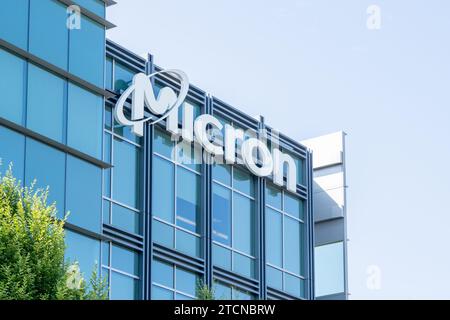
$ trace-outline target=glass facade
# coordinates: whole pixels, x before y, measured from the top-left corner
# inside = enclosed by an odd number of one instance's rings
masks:
[[[266,204],[265,208],[266,228],[266,247],[267,267],[266,271],[267,283],[269,287],[287,292],[295,296],[305,298],[305,249],[306,245],[304,215],[304,204],[302,199],[276,187],[269,185],[266,188]]]
[[[304,146],[282,147],[296,159],[298,170],[298,193],[293,194],[270,184],[271,178],[260,178],[253,175],[241,165],[202,164],[203,153],[196,143],[187,143],[169,134],[162,123],[146,127],[144,137],[135,136],[129,128],[118,124],[113,117],[115,100],[128,86],[136,72],[158,71],[156,66],[110,42],[105,46],[105,27],[81,13],[81,29],[67,28],[67,6],[56,0],[5,0],[4,9],[0,13],[0,39],[46,61],[52,68],[10,47],[0,45],[0,91],[9,93],[0,101],[0,173],[4,173],[11,162],[14,175],[26,185],[36,180],[36,188],[50,188],[49,203],[56,203],[60,219],[68,213],[66,227],[67,261],[79,263],[82,273],[88,278],[96,267],[108,281],[110,299],[195,299],[198,285],[203,282],[213,287],[218,299],[311,299],[313,281],[308,267],[310,259],[308,248],[312,247],[309,198],[311,190],[309,154]],[[216,114],[224,122],[246,131],[245,138],[257,136],[258,127],[265,125],[218,102],[201,90],[191,87],[186,101],[179,111],[180,123],[186,104],[194,108],[194,118],[203,113]],[[94,14],[104,18],[105,3],[98,0],[79,0],[74,2]],[[167,86],[177,89],[171,79],[159,74],[154,80],[156,95],[160,87]],[[241,141],[236,142],[238,160]]]

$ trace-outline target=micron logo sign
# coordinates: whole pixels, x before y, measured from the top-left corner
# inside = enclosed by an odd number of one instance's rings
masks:
[[[144,136],[144,124],[153,125],[166,119],[166,129],[176,141],[181,138],[184,143],[194,143],[200,145],[213,159],[220,159],[225,163],[231,165],[242,159],[242,163],[255,175],[262,177],[272,176],[274,184],[284,187],[283,175],[285,167],[287,179],[286,188],[292,192],[296,191],[297,168],[294,159],[288,154],[281,152],[276,146],[271,152],[263,140],[255,137],[246,138],[244,131],[227,124],[223,125],[217,118],[209,114],[203,114],[194,119],[194,107],[187,103],[183,104],[187,96],[189,88],[189,81],[187,75],[179,70],[165,70],[148,75],[141,73],[135,75],[129,88],[120,96],[115,107],[115,118],[119,124],[131,127],[133,133],[139,136]],[[180,84],[180,90],[178,94],[171,87],[163,87],[156,97],[151,78],[159,74],[167,74],[176,78]],[[131,98],[131,115],[128,119],[124,109],[127,98]],[[178,108],[183,107],[181,128],[179,128],[179,115]],[[151,115],[145,116],[146,108]],[[236,145],[240,145],[240,150],[236,150]],[[237,160],[236,153],[242,156]]]

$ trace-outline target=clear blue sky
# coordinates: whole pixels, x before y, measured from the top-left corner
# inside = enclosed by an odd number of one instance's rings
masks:
[[[191,82],[221,99],[252,115],[263,114],[269,123],[291,137],[300,140],[340,130],[347,131],[349,242],[349,282],[352,298],[450,298],[450,119],[450,2],[446,0],[327,0],[118,0],[118,5],[108,9],[108,19],[119,26],[108,33],[109,38],[140,54],[153,52],[157,64],[167,68],[180,68],[189,74]],[[381,30],[370,30],[366,27],[367,7],[376,3],[381,9]],[[372,264],[381,268],[381,289],[376,291],[366,288],[367,268]]]

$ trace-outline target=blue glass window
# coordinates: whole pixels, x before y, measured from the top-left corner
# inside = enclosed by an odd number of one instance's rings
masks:
[[[153,260],[152,267],[152,300],[170,300],[174,299],[183,300],[190,300],[195,299],[198,280],[198,276],[192,272],[179,267],[175,265],[157,260]]]
[[[29,138],[26,141],[26,162],[25,166],[26,170],[25,180],[25,184],[29,185],[36,179],[36,183],[35,187],[43,189],[49,188],[48,204],[56,203],[59,218],[64,217],[65,213],[64,209],[65,181],[65,165],[66,155],[62,152]]]
[[[141,272],[140,267],[140,257],[138,253],[120,246],[106,242],[103,245],[103,272],[110,276],[110,299],[115,300],[135,300],[140,298],[140,276]]]
[[[0,78],[0,92],[7,92],[7,94],[3,94],[2,99],[0,102],[0,116],[8,120],[19,124],[23,124],[25,102],[26,82],[26,62],[23,60],[1,49],[0,50],[0,68],[2,75]]]
[[[111,264],[113,268],[127,273],[131,275],[139,276],[139,255],[135,252],[124,248],[119,246],[113,245],[112,247],[112,251]]]
[[[193,232],[200,233],[200,195],[201,197],[200,188],[200,176],[192,172],[180,167],[177,171],[177,217],[177,225]]]
[[[233,235],[234,237],[233,242],[233,246],[238,250],[245,253],[252,255],[255,247],[254,241],[255,237],[254,233],[255,225],[254,209],[252,200],[239,194],[235,193],[234,195],[233,202],[234,209],[233,210],[233,220],[234,230]]]
[[[91,231],[100,232],[100,227],[102,216],[102,175],[101,169],[81,160],[67,155],[67,167],[66,198],[66,208],[70,213],[68,222]]]
[[[78,262],[80,269],[84,276],[84,278],[88,283],[94,269],[97,268],[98,273],[100,269],[100,241],[80,234],[66,229],[65,235],[66,247],[65,255],[67,262],[73,263]]]
[[[76,0],[72,2],[74,2],[84,8],[99,16],[104,18],[105,16],[105,3],[101,0]]]
[[[69,71],[83,79],[99,87],[104,88],[104,75],[105,53],[105,27],[82,15],[81,18],[81,29],[70,29],[70,38]]]
[[[140,202],[141,178],[140,174],[141,162],[141,157],[140,148],[118,138],[114,138],[114,161],[113,175],[114,179],[113,190],[113,195],[114,199],[129,206],[140,209],[141,205]]]
[[[136,72],[125,66],[121,64],[116,62],[114,68],[115,72],[114,77],[114,90],[119,93],[122,92],[127,89],[131,82],[134,76],[137,72]]]
[[[248,195],[253,196],[254,192],[254,184],[252,176],[248,173],[241,170],[235,169],[234,168],[233,176],[234,182],[233,180],[234,186],[234,188]]]
[[[345,279],[344,278],[345,273],[344,270],[344,249],[342,241],[336,243],[328,244],[316,247],[315,250],[315,292],[317,297],[344,292],[345,289],[344,284]]]
[[[66,82],[62,79],[36,66],[29,64],[28,93],[27,126],[30,129],[59,142],[63,142],[64,138],[65,104],[65,94]]]
[[[158,283],[164,286],[172,288],[174,285],[173,265],[166,263],[160,262],[159,260],[155,260],[153,261],[152,270],[152,276],[154,280],[153,281]]]
[[[228,249],[216,244],[213,244],[213,264],[222,268],[230,270],[232,269],[232,260],[231,256],[232,254],[230,249]]]
[[[304,241],[303,241],[301,225],[297,220],[292,219],[288,217],[285,217],[284,222],[284,235],[285,239],[284,240],[285,260],[284,264],[285,269],[292,272],[296,274],[303,274],[301,269],[303,257],[301,250],[303,246]]]
[[[105,88],[109,90],[113,90],[113,63],[112,58],[107,57],[106,61],[105,80]]]
[[[232,298],[232,290],[231,286],[226,285],[219,282],[217,282],[214,287],[215,297],[216,299],[221,300],[231,300]]]
[[[174,248],[174,228],[171,226],[165,223],[161,222],[157,220],[153,220],[152,229],[153,233],[152,234],[153,241],[160,244],[170,248]]]
[[[266,206],[265,210],[266,220],[266,252],[267,260],[266,273],[268,286],[274,288],[284,291],[294,296],[305,297],[304,282],[303,276],[304,276],[305,253],[304,224],[302,220],[304,207],[303,200],[291,194],[268,185],[266,189]]]
[[[289,214],[297,218],[302,220],[304,219],[303,212],[303,201],[298,198],[293,196],[286,193],[285,196],[284,201],[285,201],[284,205],[285,209],[284,211]]]
[[[154,152],[165,157],[169,159],[174,159],[174,142],[171,140],[170,135],[167,134],[158,129],[156,129],[154,135],[155,135],[153,148],[154,148]]]
[[[113,204],[112,207],[112,219],[111,224],[121,229],[130,233],[141,234],[140,213],[130,209],[124,207],[119,205]]]
[[[69,82],[68,93],[68,108],[67,143],[69,146],[88,154],[101,160],[102,149],[103,119],[103,98],[70,83]]]
[[[280,191],[268,185],[266,188],[266,203],[271,206],[273,207],[281,210],[281,200],[282,195]]]
[[[111,272],[110,295],[110,300],[135,300],[139,299],[139,280],[132,278],[117,272]]]
[[[213,179],[227,185],[231,185],[231,167],[228,165],[215,164],[213,167]]]
[[[67,71],[68,53],[68,38],[69,32],[67,26],[67,6],[52,0],[30,0],[30,22],[29,51],[33,54]]]
[[[226,245],[231,246],[231,191],[226,188],[221,186],[215,183],[213,186],[213,240]]]
[[[272,209],[266,208],[266,253],[268,262],[277,266],[282,266],[282,215]]]
[[[152,181],[153,189],[153,215],[159,217],[164,220],[169,222],[174,223],[174,175],[174,165],[156,156],[153,159],[153,177]]]
[[[2,7],[0,11],[0,38],[9,42],[19,47],[24,50],[27,50],[28,36],[28,0],[3,0],[1,5]]]
[[[194,256],[201,256],[201,250],[200,237],[184,231],[177,228],[176,233],[176,249],[189,255]]]
[[[10,164],[13,166],[12,171],[14,177],[19,180],[23,182],[24,174],[25,144],[25,137],[15,132],[1,126],[0,127],[0,174],[4,174],[8,169]]]

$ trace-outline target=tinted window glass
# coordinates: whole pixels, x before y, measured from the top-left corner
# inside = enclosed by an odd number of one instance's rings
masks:
[[[275,211],[266,207],[266,246],[267,262],[282,267],[282,215]]]
[[[114,177],[113,192],[114,199],[118,200],[120,202],[135,208],[140,208],[140,166],[141,162],[140,155],[140,149],[137,147],[120,139],[116,138],[114,140],[114,164],[113,173]]]
[[[72,147],[99,159],[101,158],[103,126],[103,101],[102,97],[93,94],[73,84],[69,83],[68,96],[68,105],[67,144]]]
[[[120,274],[116,272],[112,272],[111,277],[111,290],[110,296],[111,300],[134,300],[139,298],[139,281],[130,277]]]
[[[233,246],[240,251],[252,255],[254,248],[254,225],[255,227],[254,216],[253,201],[246,197],[236,193],[234,193],[234,199],[233,207],[234,205],[233,215],[234,233],[233,231],[234,239]]]
[[[186,271],[180,268],[176,268],[176,288],[177,290],[189,295],[194,296],[196,295],[197,280],[197,276],[193,273],[188,271]]]
[[[36,179],[36,188],[40,188],[44,189],[49,187],[48,205],[56,202],[59,218],[64,217],[64,203],[65,171],[65,161],[66,157],[64,153],[31,139],[27,139],[26,144],[26,176],[25,181],[26,185],[30,185]]]
[[[99,269],[100,261],[100,241],[87,237],[72,231],[66,230],[65,235],[66,245],[66,249],[65,254],[66,260],[72,263],[78,262],[81,271],[84,275],[84,279],[88,281],[90,279],[91,275],[95,268]]]
[[[199,221],[200,215],[200,178],[198,175],[180,167],[177,170],[178,179],[177,184],[177,225],[187,229],[193,232],[200,232],[200,225]]]
[[[30,27],[29,48],[30,52],[51,63],[67,71],[68,49],[68,36],[69,32],[67,26],[67,6],[52,0],[30,0]]]
[[[102,192],[102,188],[101,184],[102,180],[101,169],[71,156],[67,156],[67,172],[66,195],[66,208],[70,213],[68,222],[89,230],[96,232],[100,232],[102,202],[101,198]]]
[[[88,81],[102,88],[104,87],[104,74],[105,46],[105,28],[83,15],[81,17],[81,28],[77,29],[75,28],[70,30],[70,38],[69,71],[83,79]]]
[[[13,166],[13,176],[17,179],[23,181],[24,169],[25,140],[25,137],[15,132],[1,126],[0,127],[0,174],[4,174],[8,169],[9,165],[12,164]]]
[[[285,216],[284,221],[284,226],[285,230],[284,235],[285,262],[285,266],[284,266],[287,270],[299,275],[302,274],[301,269],[301,248],[303,244],[301,225],[298,221]]]
[[[74,2],[79,5],[101,17],[105,17],[105,3],[101,0],[76,0],[72,2]]]
[[[284,201],[284,211],[289,214],[297,218],[302,219],[303,219],[303,204],[302,200],[294,196],[292,196],[286,193],[285,196]]]
[[[214,240],[229,246],[231,245],[231,191],[226,188],[221,186],[217,184],[214,184],[213,189],[213,238]]]
[[[0,11],[0,38],[9,42],[22,49],[27,50],[28,34],[28,0],[3,0],[1,5],[2,7]]]
[[[27,128],[37,132],[59,142],[63,142],[64,136],[63,128],[64,124],[65,88],[66,84],[64,80],[30,63],[29,67],[28,90]]]
[[[343,243],[341,242],[320,246],[315,248],[315,290],[316,296],[321,296],[344,292],[344,256]]]
[[[174,287],[173,268],[174,267],[170,264],[164,263],[157,260],[153,260],[152,270],[152,274],[153,282],[163,285],[167,287],[172,288]]]
[[[126,249],[122,247],[113,245],[112,248],[112,259],[111,266],[115,269],[125,272],[129,274],[139,276],[139,257],[137,253],[133,251]]]
[[[117,92],[122,92],[127,89],[133,78],[133,76],[137,73],[125,66],[119,63],[115,63],[115,69],[114,67],[115,72],[114,83],[114,90]]]
[[[281,191],[269,185],[267,185],[266,188],[266,204],[267,204],[273,207],[281,210],[281,198],[282,196]]]
[[[26,62],[19,58],[5,51],[0,49],[0,68],[2,75],[0,78],[0,92],[4,93],[0,102],[0,116],[8,120],[19,124],[23,124],[25,102]]]
[[[174,165],[171,163],[156,156],[153,156],[153,177],[152,181],[153,189],[152,187],[153,199],[153,215],[161,218],[169,222],[174,223]]]

